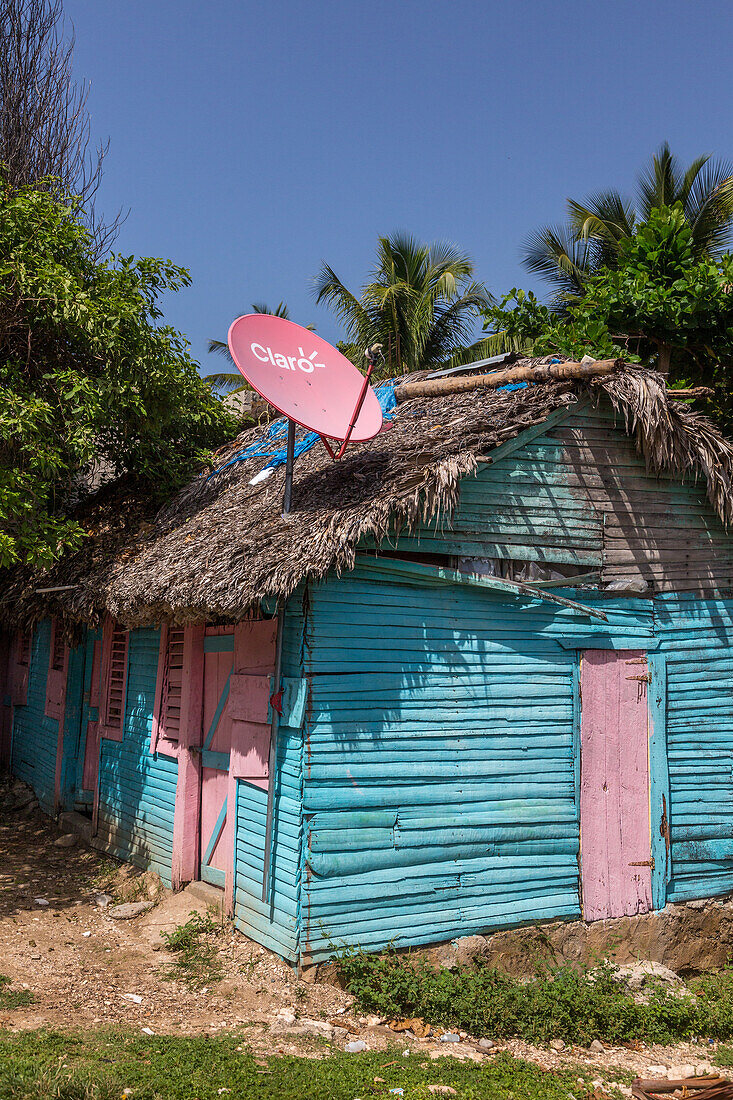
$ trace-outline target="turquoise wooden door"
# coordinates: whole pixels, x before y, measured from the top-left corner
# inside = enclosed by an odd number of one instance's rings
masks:
[[[234,654],[234,636],[232,628],[208,627],[204,640],[204,681],[203,736],[201,751],[200,879],[224,889],[227,868],[232,863],[232,830],[227,828],[228,794],[231,745],[231,720],[228,707]]]

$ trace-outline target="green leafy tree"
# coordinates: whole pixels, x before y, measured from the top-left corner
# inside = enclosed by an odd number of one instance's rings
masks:
[[[561,308],[576,295],[582,293],[587,281],[603,269],[617,267],[622,257],[622,243],[633,236],[639,223],[650,219],[654,211],[679,204],[690,231],[690,244],[695,258],[720,255],[733,239],[733,167],[727,162],[714,161],[708,156],[698,157],[685,169],[665,142],[638,177],[636,203],[613,188],[598,192],[581,201],[567,199],[567,224],[540,228],[526,241],[524,262],[529,271],[547,280],[555,292],[554,306]]]
[[[211,373],[205,376],[205,381],[217,391],[223,394],[233,394],[250,388],[239,371],[231,371]],[[265,314],[290,319],[289,309],[282,300],[273,311],[265,303],[252,303],[251,308],[253,313]],[[207,352],[222,355],[232,362],[231,356],[227,342],[216,339],[210,339],[208,345]],[[312,331],[316,328],[313,324],[307,324],[305,328]]]
[[[493,353],[495,344],[490,338],[472,341],[475,324],[482,310],[489,307],[493,300],[484,284],[475,280],[473,263],[469,257],[449,244],[423,245],[409,235],[396,234],[378,239],[376,261],[371,280],[358,295],[348,290],[330,266],[324,264],[315,282],[316,301],[329,306],[346,328],[347,340],[338,346],[359,366],[364,366],[364,349],[378,342],[382,344],[386,360],[386,372],[400,374],[465,362]]]
[[[15,188],[0,180],[0,382],[3,398],[0,408],[0,565],[46,565],[81,542],[84,532],[70,516],[70,502],[79,495],[81,475],[95,465],[111,477],[123,476],[152,496],[170,491],[202,464],[210,449],[224,441],[237,426],[199,375],[182,335],[161,323],[160,294],[189,284],[189,273],[166,260],[120,256],[99,261],[93,234],[82,224],[78,203],[60,201],[51,191],[31,186]]]
[[[710,409],[720,424],[729,432],[733,427],[733,256],[726,254],[717,259],[698,255],[693,232],[680,202],[671,207],[658,207],[619,245],[618,266],[604,270],[586,282],[582,293],[561,317],[530,293],[514,290],[499,305],[486,311],[486,326],[489,332],[539,356],[555,352],[579,359],[586,353],[596,358],[622,357],[658,367],[674,387],[700,384],[714,388]]]

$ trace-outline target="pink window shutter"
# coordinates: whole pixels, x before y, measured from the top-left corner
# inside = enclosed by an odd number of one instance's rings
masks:
[[[183,693],[186,661],[190,661],[190,645],[188,658],[186,645],[187,635],[191,629],[163,624],[161,635],[151,742],[151,754],[160,751],[176,755],[181,737]]]
[[[103,686],[101,736],[109,740],[122,741],[124,728],[129,639],[129,632],[108,618],[104,625],[102,648],[102,678]]]
[[[60,722],[64,716],[69,649],[64,639],[58,619],[54,618],[52,622],[51,640],[49,662],[46,685],[45,715]]]

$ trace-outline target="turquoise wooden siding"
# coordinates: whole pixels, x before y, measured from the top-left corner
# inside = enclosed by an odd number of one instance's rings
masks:
[[[86,666],[85,646],[83,644],[70,650],[68,663],[62,753],[60,776],[59,805],[62,810],[74,810],[76,802],[77,764],[80,754],[83,760],[85,737],[82,732],[82,720],[84,709],[83,697]]]
[[[588,618],[536,601],[521,603],[459,587],[429,589],[361,580],[359,571],[313,588],[307,640],[307,671],[311,678],[312,702],[304,750],[305,874],[303,884],[301,948],[306,957],[323,957],[333,942],[359,943],[365,947],[423,943],[523,921],[578,916],[578,827],[574,733],[574,652],[560,647],[557,638],[589,633]],[[643,649],[653,633],[652,605],[618,602],[609,611],[610,625],[603,630]]]
[[[733,601],[700,600],[669,597],[656,603],[657,628],[667,665],[667,740],[670,776],[672,880],[667,898],[675,902],[733,891],[733,648]]]
[[[430,589],[362,581],[358,572],[313,588],[306,668],[312,678],[312,705],[304,752],[305,841],[301,944],[305,957],[325,957],[332,943],[358,943],[365,947],[417,944],[533,920],[579,916],[577,783],[579,762],[573,727],[577,719],[576,648],[610,647],[648,649],[656,669],[665,666],[672,869],[666,899],[676,901],[730,892],[733,880],[733,601],[667,595],[656,600],[591,601],[609,613],[609,626],[535,602],[505,600],[457,587]],[[661,778],[666,779],[666,760],[657,760]]]
[[[242,780],[237,783],[237,814],[235,838],[235,923],[241,931],[291,961],[297,961],[299,950],[299,903],[301,883],[302,811],[302,762],[303,740],[299,720],[296,727],[288,725],[287,700],[290,694],[286,691],[283,720],[278,740],[278,761],[276,777],[271,884],[271,895],[267,903],[261,901],[262,891],[267,792]],[[283,652],[283,676],[292,681],[299,680],[303,671],[304,620],[302,614],[302,590],[298,590],[290,600],[285,620]]]
[[[704,484],[648,475],[642,459],[607,402],[597,410],[583,404],[554,414],[542,429],[531,429],[521,447],[516,439],[493,453],[494,461],[480,466],[476,476],[462,480],[459,505],[452,520],[442,517],[423,525],[412,535],[388,540],[398,550],[568,564],[601,570],[603,582],[644,579],[653,591],[724,590],[733,585],[733,543],[706,499]]]
[[[14,708],[11,766],[12,773],[28,783],[35,792],[43,809],[50,813],[54,811],[55,775],[58,732],[58,721],[45,716],[46,683],[50,654],[51,628],[50,620],[44,620],[34,630],[29,675],[27,705]]]
[[[83,789],[83,777],[88,727],[89,721],[97,721],[99,717],[99,708],[90,706],[94,648],[96,641],[101,645],[102,631],[87,629],[83,645],[84,653],[84,678],[81,702],[81,716],[79,738],[74,770],[74,807],[84,813],[91,813],[94,791]]]
[[[178,762],[160,754],[152,757],[149,752],[159,649],[159,629],[138,629],[130,632],[124,735],[121,742],[101,741],[99,835],[114,855],[157,872],[166,885],[171,885],[172,839]]]

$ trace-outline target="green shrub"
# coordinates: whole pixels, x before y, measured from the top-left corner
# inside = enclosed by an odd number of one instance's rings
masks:
[[[633,1039],[654,1042],[668,1042],[702,1036],[719,1039],[733,1038],[733,968],[703,976],[694,983],[691,991],[681,996],[652,981],[646,985],[644,1003],[637,1003],[617,977],[617,968],[605,961],[592,969],[565,965],[542,968],[533,981],[520,982],[493,968],[482,966],[436,971],[423,960],[391,951],[380,956],[349,948],[334,957],[339,976],[363,1009],[394,1017],[422,1017],[431,1024],[464,1029],[475,1035],[543,1041],[559,1038],[572,1043],[587,1044],[596,1038],[613,1044]]]
[[[187,922],[176,927],[172,933],[161,932],[167,950],[176,956],[174,963],[165,976],[183,982],[192,988],[199,988],[219,981],[223,976],[223,969],[214,937],[222,930],[209,913],[205,915],[192,911]]]

